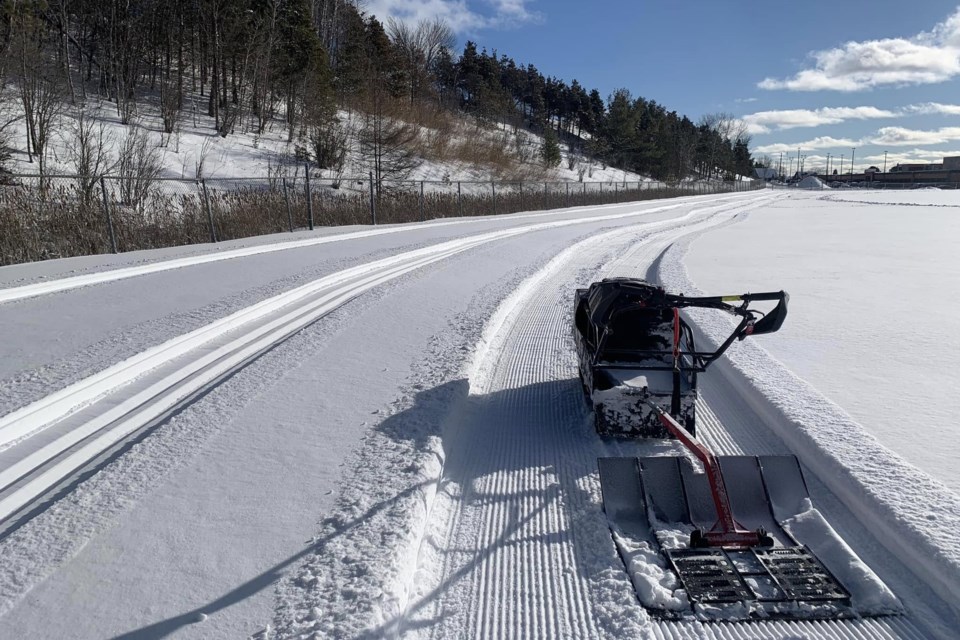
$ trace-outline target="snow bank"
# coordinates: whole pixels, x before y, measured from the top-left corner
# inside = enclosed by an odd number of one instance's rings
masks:
[[[826,184],[816,176],[805,176],[797,185],[798,188],[809,189],[825,189],[829,188]]]
[[[770,429],[777,434],[798,457],[807,469],[815,474],[875,536],[885,547],[911,567],[916,575],[956,607],[960,599],[960,541],[956,534],[960,527],[960,497],[886,448],[841,409],[773,358],[754,342],[747,340],[728,350],[728,357],[714,365],[714,375],[723,375],[734,385],[745,390],[742,396]],[[683,261],[690,239],[670,248],[664,255],[659,268],[659,278],[668,289],[692,295],[702,295],[689,279]],[[705,337],[716,344],[730,333],[731,326],[729,318],[693,310],[690,315]],[[863,603],[881,604],[887,600],[877,592],[876,599],[864,598]],[[797,527],[810,526],[815,516],[791,524]],[[851,575],[860,568],[850,567]]]
[[[851,593],[851,604],[861,615],[881,615],[903,613],[903,607],[899,600],[871,569],[863,562],[835,531],[821,514],[807,499],[804,511],[781,522],[785,529],[796,538],[804,542],[823,563],[830,568],[836,578]]]

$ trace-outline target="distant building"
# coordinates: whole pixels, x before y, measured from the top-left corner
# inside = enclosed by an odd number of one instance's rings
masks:
[[[870,166],[863,172],[866,173],[879,173],[880,171],[879,167],[874,166]]]
[[[756,167],[754,170],[754,177],[760,179],[768,181],[777,178],[776,170],[772,168]]]
[[[943,161],[943,169],[953,171],[960,170],[960,156],[955,156],[953,157],[945,157]]]
[[[898,164],[890,169],[890,173],[905,172],[930,171],[938,171],[944,169],[944,163],[905,163],[903,164]]]

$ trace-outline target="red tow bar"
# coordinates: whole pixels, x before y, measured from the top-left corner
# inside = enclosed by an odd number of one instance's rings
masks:
[[[699,533],[699,539],[693,544],[696,539],[692,536],[692,546],[737,547],[772,546],[772,540],[762,529],[755,531],[747,530],[735,520],[719,463],[711,451],[664,410],[652,402],[647,403],[656,411],[663,426],[685,445],[703,464],[711,490],[712,498],[719,518],[710,531]]]

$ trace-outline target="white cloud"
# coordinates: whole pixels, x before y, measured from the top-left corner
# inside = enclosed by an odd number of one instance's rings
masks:
[[[875,166],[880,169],[889,169],[899,164],[928,163],[941,163],[944,157],[960,156],[960,151],[951,151],[915,149],[908,151],[890,151],[886,155],[882,152],[877,153],[863,154],[858,150],[855,159],[856,164],[855,171],[861,171],[869,166]],[[825,168],[827,160],[825,155],[810,154],[806,156],[805,167],[811,167],[821,171]],[[831,155],[830,162],[831,173],[834,169],[841,170],[841,155]],[[850,150],[846,149],[843,158],[843,172],[849,172]]]
[[[743,120],[747,123],[749,133],[754,134],[768,133],[774,130],[781,130],[802,127],[812,127],[829,124],[836,124],[852,119],[860,119],[892,118],[898,115],[894,112],[870,106],[858,107],[829,107],[812,110],[802,109],[769,111],[759,112],[744,116]]]
[[[803,70],[791,78],[783,79],[766,78],[757,85],[763,89],[786,89],[796,91],[834,90],[851,92],[864,90],[883,85],[906,85],[940,83],[960,74],[960,7],[951,16],[928,31],[909,38],[892,38],[859,42],[849,42],[837,48],[810,53],[814,61],[814,68]]]
[[[911,105],[905,108],[906,112],[918,114],[933,114],[956,115],[960,115],[960,105],[952,105],[937,103],[922,103],[924,104]]]
[[[533,0],[484,0],[493,13],[481,13],[471,9],[466,0],[369,0],[364,7],[366,11],[385,21],[388,16],[411,23],[423,20],[441,19],[447,22],[455,32],[461,33],[486,28],[508,28],[542,20],[542,15],[538,12],[530,10],[528,6]]]
[[[936,145],[960,140],[960,127],[946,127],[935,130],[917,130],[900,127],[885,127],[878,130],[877,134],[867,141],[871,144],[886,146]]]
[[[919,130],[900,127],[883,127],[874,134],[856,140],[848,139],[839,139],[828,136],[824,136],[797,143],[778,143],[760,146],[753,149],[755,153],[767,153],[794,152],[798,149],[807,150],[859,147],[871,145],[883,147],[916,146],[931,146],[960,141],[960,127],[946,127],[934,130]],[[930,150],[924,153],[943,154],[941,151]]]
[[[761,146],[752,150],[756,153],[766,153],[770,154],[783,152],[788,153],[795,153],[798,149],[805,150],[855,147],[861,142],[848,139],[839,139],[826,136],[798,143],[789,144],[783,143],[779,143]]]

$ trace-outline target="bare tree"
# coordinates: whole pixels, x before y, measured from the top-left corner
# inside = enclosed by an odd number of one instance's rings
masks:
[[[455,44],[455,34],[449,25],[441,19],[421,20],[414,28],[404,22],[391,17],[387,21],[388,31],[391,39],[401,52],[409,84],[409,96],[411,104],[421,97],[425,86],[429,85],[429,73],[442,50],[451,50]]]
[[[715,134],[710,140],[707,167],[705,167],[705,176],[716,177],[720,163],[729,167],[732,163],[732,158],[725,157],[732,151],[733,145],[738,142],[748,143],[750,138],[746,132],[747,127],[745,122],[726,112],[703,114],[698,122],[699,127],[705,127]]]
[[[420,165],[420,160],[414,155],[413,144],[417,138],[419,128],[403,120],[395,102],[382,92],[374,92],[363,114],[358,137],[360,154],[372,171],[377,200],[381,195],[385,180],[402,180],[407,178],[412,170]]]
[[[208,137],[204,141],[198,151],[195,159],[194,176],[195,180],[201,180],[205,178],[205,167],[207,159],[213,148],[213,139]]]
[[[14,38],[13,51],[16,58],[17,69],[16,73],[27,131],[27,152],[30,163],[36,156],[39,174],[45,175],[47,147],[52,130],[61,113],[64,95],[59,70],[49,63],[44,48],[44,26],[41,20],[26,8],[21,7],[19,12],[12,17]]]
[[[51,4],[51,16],[56,23],[59,29],[59,46],[57,54],[60,58],[65,81],[69,89],[71,105],[76,103],[76,97],[73,79],[70,69],[70,63],[69,34],[68,29],[70,21],[68,7],[70,0],[54,0]]]
[[[116,164],[110,151],[114,141],[109,134],[104,123],[95,119],[81,106],[76,112],[68,128],[68,134],[65,139],[67,151],[78,179],[79,192],[84,205],[89,205],[94,201],[96,185],[100,177],[112,170]]]
[[[134,125],[129,130],[126,137],[119,150],[116,166],[116,171],[120,179],[120,195],[123,203],[134,208],[138,213],[143,214],[149,197],[153,191],[157,180],[160,176],[162,169],[160,154],[158,148],[150,144],[148,132],[144,129]]]

